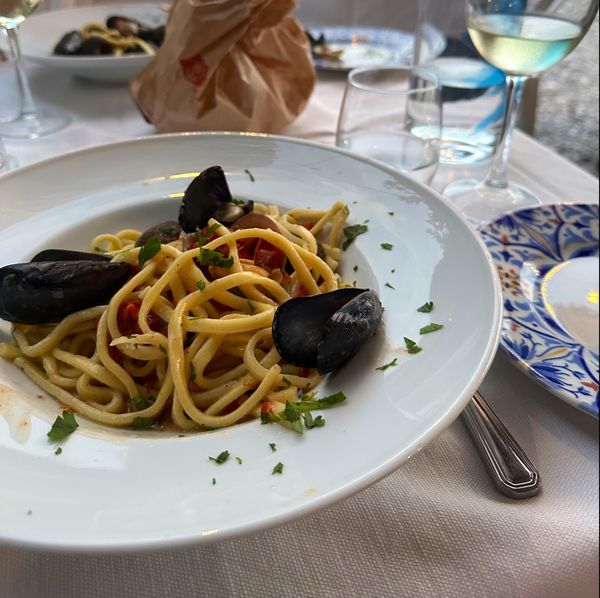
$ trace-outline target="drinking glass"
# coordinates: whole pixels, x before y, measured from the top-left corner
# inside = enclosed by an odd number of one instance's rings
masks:
[[[366,68],[353,70],[349,75],[337,129],[336,145],[384,162],[422,182],[429,183],[435,174],[439,158],[442,113],[440,92],[437,80],[432,74],[417,69],[390,67]]]
[[[14,120],[0,124],[0,136],[8,138],[35,138],[55,132],[63,128],[69,124],[70,120],[69,116],[59,111],[46,108],[42,109],[37,107],[33,99],[27,77],[25,73],[19,35],[19,26],[32,11],[37,7],[41,0],[0,0],[0,28],[6,31],[11,54],[15,62],[18,82],[22,96],[21,112]]]
[[[468,31],[477,50],[490,63],[505,72],[507,83],[507,94],[504,122],[490,172],[483,182],[468,179],[456,181],[447,187],[444,193],[474,224],[485,222],[504,212],[540,202],[534,194],[525,188],[508,182],[506,169],[517,112],[524,84],[528,78],[536,76],[559,62],[577,46],[593,22],[598,9],[598,0],[465,0]]]

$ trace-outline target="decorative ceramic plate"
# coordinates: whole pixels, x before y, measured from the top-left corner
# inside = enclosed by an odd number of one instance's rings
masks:
[[[337,60],[315,57],[315,65],[319,68],[325,70],[347,71],[355,68],[362,67],[388,65],[401,65],[408,66],[412,64],[414,51],[415,39],[413,34],[397,30],[376,28],[346,27],[310,28],[310,35],[315,39],[323,35],[328,48],[334,52],[340,51],[342,56]],[[446,47],[446,41],[443,35],[436,29],[426,24],[423,30],[423,60],[430,60],[440,55]]]
[[[104,24],[108,16],[115,15],[129,17],[153,27],[166,23],[167,15],[158,5],[146,4],[102,5],[45,12],[33,15],[26,20],[21,27],[21,34],[23,53],[25,57],[42,66],[60,69],[90,80],[115,83],[126,83],[142,70],[153,58],[145,54],[128,54],[120,56],[58,56],[53,54],[54,47],[67,32],[80,29],[88,23],[96,22]]]
[[[218,163],[224,167],[234,196],[283,206],[323,208],[342,198],[350,208],[350,223],[368,222],[369,229],[344,253],[341,275],[377,292],[385,306],[384,325],[349,365],[319,385],[320,397],[344,391],[348,401],[326,413],[326,426],[300,435],[276,424],[262,425],[258,419],[225,429],[179,437],[177,433],[108,429],[77,416],[80,426],[56,454],[46,435],[62,407],[36,387],[10,362],[0,361],[0,541],[47,549],[109,551],[160,548],[216,541],[261,530],[315,511],[351,495],[386,476],[430,442],[458,416],[480,384],[496,352],[501,323],[501,293],[491,257],[463,219],[435,193],[390,168],[327,146],[261,135],[187,134],[152,137],[84,150],[16,170],[0,177],[1,226],[14,222],[1,236],[0,266],[27,260],[43,247],[86,248],[97,233],[133,227],[141,229],[177,216],[182,194],[199,171]],[[242,465],[232,459],[220,467],[208,459],[227,450],[244,461]],[[404,337],[412,338],[424,347],[418,355],[407,354]],[[422,336],[419,329],[433,322],[445,325],[443,330]],[[432,299],[436,306],[431,314],[417,313],[417,308]],[[0,339],[9,340],[9,325],[0,321]],[[285,464],[283,475],[271,474],[278,462]],[[395,367],[376,369],[397,359]],[[392,250],[383,250],[382,243],[393,244]]]
[[[511,213],[483,226],[480,232],[495,261],[501,278],[504,300],[504,315],[501,346],[522,369],[558,397],[586,412],[598,417],[599,375],[599,206],[579,203],[540,206]]]

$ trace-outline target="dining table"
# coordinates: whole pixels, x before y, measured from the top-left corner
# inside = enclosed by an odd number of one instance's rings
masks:
[[[268,597],[294,596],[505,597],[584,598],[598,596],[598,420],[561,401],[522,372],[500,351],[481,387],[481,392],[539,470],[543,488],[537,496],[522,500],[509,499],[496,491],[461,419],[455,421],[427,447],[386,478],[350,498],[311,515],[252,535],[179,549],[133,553],[65,553],[6,545],[0,546],[0,598],[103,598],[111,596],[169,597],[176,598],[204,596]],[[17,159],[21,168],[82,148],[156,134],[154,127],[143,119],[125,86],[95,83],[28,63],[27,69],[36,101],[68,111],[73,122],[63,131],[35,140],[5,140],[6,149]],[[598,203],[598,179],[522,132],[516,131],[510,165],[511,179],[524,183],[546,203],[570,201]],[[280,134],[332,145],[345,84],[345,74],[321,72],[305,112]],[[41,208],[34,198],[24,197],[16,205],[0,206],[0,231],[29,217]],[[432,185],[438,191],[457,177],[482,173],[484,169],[440,167]],[[56,516],[68,518],[68,513],[58,511]]]

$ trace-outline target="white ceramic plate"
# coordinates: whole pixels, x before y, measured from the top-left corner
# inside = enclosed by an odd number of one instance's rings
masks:
[[[3,231],[0,265],[26,260],[42,247],[85,248],[95,233],[133,226],[141,228],[176,216],[181,194],[198,171],[216,163],[224,166],[234,195],[288,207],[324,207],[341,198],[349,204],[353,224],[369,220],[369,230],[344,254],[344,274],[379,292],[385,306],[384,327],[349,365],[320,386],[320,397],[342,390],[349,396],[346,403],[325,413],[327,426],[299,436],[279,426],[251,422],[225,430],[179,437],[175,434],[108,430],[79,418],[82,427],[64,443],[62,455],[56,456],[45,435],[61,409],[55,400],[45,396],[12,365],[0,359],[0,540],[48,549],[109,551],[159,548],[220,540],[256,531],[311,513],[365,488],[388,475],[450,425],[482,381],[496,351],[501,319],[501,293],[489,255],[464,221],[434,193],[389,168],[331,147],[261,135],[188,134],[151,137],[77,152],[14,171],[0,178],[0,210],[15,222],[16,213],[53,207]],[[218,466],[208,460],[226,449],[243,460]],[[403,350],[405,335],[423,344],[424,352],[411,357]],[[419,329],[434,320],[445,325],[443,330],[420,338]],[[433,314],[417,314],[417,308],[430,299],[437,305]],[[397,357],[399,365],[381,373],[375,369]],[[277,462],[285,464],[284,475],[271,475]],[[8,337],[8,325],[1,323],[0,337]],[[383,243],[393,243],[393,252],[381,249]],[[277,443],[278,451],[273,454],[268,443]],[[256,182],[244,172],[249,168]]]
[[[115,15],[130,17],[152,26],[157,26],[166,22],[168,16],[158,5],[144,4],[125,4],[87,7],[52,11],[33,15],[26,20],[21,27],[21,34],[23,53],[25,57],[42,66],[60,69],[90,80],[119,83],[127,82],[141,71],[151,60],[150,56],[142,54],[133,54],[121,56],[57,56],[53,54],[54,47],[66,32],[78,29],[91,22],[99,22],[104,24],[108,16]]]

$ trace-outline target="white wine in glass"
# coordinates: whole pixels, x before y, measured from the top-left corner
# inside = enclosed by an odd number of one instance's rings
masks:
[[[473,43],[484,59],[505,72],[507,79],[507,104],[503,129],[490,172],[484,181],[460,180],[448,186],[444,193],[473,223],[478,224],[489,220],[501,213],[540,202],[538,198],[526,189],[508,182],[506,171],[512,136],[523,86],[528,78],[536,76],[559,62],[577,46],[591,25],[598,10],[598,0],[465,0],[467,11],[467,27]]]
[[[16,119],[6,123],[0,123],[0,136],[8,138],[35,138],[55,132],[67,126],[71,120],[69,116],[59,110],[39,109],[35,104],[24,68],[19,36],[19,25],[37,8],[41,0],[0,0],[0,28],[6,31],[12,56],[15,61],[17,76],[22,95],[22,103],[20,115]]]

